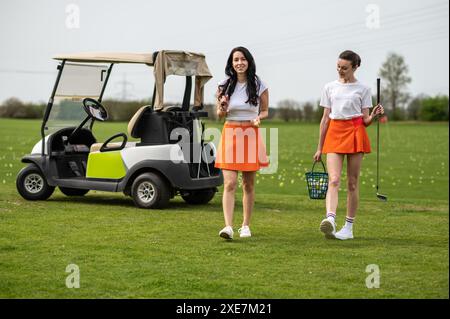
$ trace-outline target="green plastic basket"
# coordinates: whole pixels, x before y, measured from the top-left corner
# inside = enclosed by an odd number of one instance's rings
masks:
[[[314,172],[314,168],[317,162],[314,162],[313,166],[311,171],[306,173],[306,181],[310,199],[325,199],[327,194],[328,186],[328,174],[326,170],[325,166],[322,160],[320,162],[323,168],[323,172]]]

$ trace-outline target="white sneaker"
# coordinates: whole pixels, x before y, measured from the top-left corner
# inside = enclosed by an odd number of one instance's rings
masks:
[[[320,231],[324,233],[326,238],[329,239],[333,239],[335,238],[336,230],[336,224],[333,220],[332,218],[326,218],[321,222],[320,227]]]
[[[231,226],[226,226],[219,232],[219,236],[225,239],[233,239],[233,236],[234,232]]]
[[[242,238],[247,237],[251,237],[251,232],[249,228],[249,226],[241,226],[243,227],[238,230],[239,234],[240,232],[240,237]]]
[[[344,227],[339,231],[335,234],[335,236],[336,238],[342,240],[352,239],[354,238],[353,236],[352,229],[345,227]]]

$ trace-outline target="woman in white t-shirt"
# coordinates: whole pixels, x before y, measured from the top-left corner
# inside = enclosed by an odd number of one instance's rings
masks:
[[[223,207],[225,226],[219,233],[222,238],[233,239],[233,217],[238,176],[238,172],[242,171],[243,193],[243,226],[239,229],[240,237],[251,237],[249,226],[254,204],[255,192],[254,188],[256,172],[262,167],[268,166],[268,162],[265,147],[260,136],[259,127],[261,120],[268,116],[268,88],[259,78],[256,74],[256,66],[252,55],[245,47],[237,47],[232,50],[227,61],[225,72],[228,78],[220,82],[217,91],[217,115],[221,118],[226,117],[216,158],[215,167],[222,169],[224,178]]]
[[[326,238],[337,238],[343,240],[353,238],[353,224],[359,200],[359,175],[363,154],[371,152],[370,142],[365,128],[370,125],[375,117],[381,116],[384,112],[382,105],[375,106],[370,114],[369,110],[372,106],[371,89],[357,80],[354,75],[361,62],[360,55],[348,50],[341,53],[337,62],[338,80],[326,84],[323,90],[320,105],[325,108],[320,125],[320,136],[317,150],[314,156],[314,161],[320,161],[322,152],[327,154],[327,164],[329,176],[329,185],[326,200],[326,218],[320,223],[320,230],[324,233]],[[347,214],[344,227],[336,233],[335,217],[338,204],[338,193],[343,163],[345,156],[347,157]]]

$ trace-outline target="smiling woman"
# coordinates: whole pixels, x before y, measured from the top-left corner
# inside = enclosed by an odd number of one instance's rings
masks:
[[[222,169],[224,180],[223,207],[225,226],[219,233],[222,238],[233,239],[233,228],[232,228],[236,188],[237,184],[238,172],[242,172],[244,193],[243,198],[243,206],[244,218],[239,237],[251,237],[249,225],[254,203],[255,193],[254,187],[256,172],[262,167],[268,166],[268,162],[265,147],[260,136],[259,127],[261,120],[268,116],[268,89],[265,83],[260,80],[256,73],[256,67],[253,56],[245,47],[237,47],[232,50],[228,58],[225,72],[228,78],[220,82],[217,92],[217,115],[221,118],[226,118],[217,155],[216,167]]]
[[[370,114],[369,110],[372,106],[371,93],[370,88],[357,80],[354,74],[361,64],[361,57],[353,51],[347,50],[340,54],[337,63],[338,80],[328,83],[323,91],[320,103],[324,110],[320,126],[320,136],[317,151],[314,155],[314,161],[320,161],[322,152],[327,154],[327,163],[329,174],[329,185],[326,197],[326,218],[320,223],[320,230],[324,233],[326,238],[335,238],[343,240],[353,239],[353,224],[359,200],[359,179],[361,164],[364,154],[371,152],[370,142],[365,128],[378,116],[384,113],[382,105],[375,106]],[[348,196],[347,205],[347,214],[344,227],[337,233],[335,220],[338,203],[338,194],[343,164],[345,156],[347,157],[347,174],[348,178],[347,185]]]

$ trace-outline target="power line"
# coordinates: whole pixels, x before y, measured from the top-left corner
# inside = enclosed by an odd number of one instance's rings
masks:
[[[348,35],[342,35],[338,36],[335,36],[329,39],[324,40],[316,39],[312,39],[309,41],[303,41],[301,47],[290,45],[283,48],[273,45],[261,51],[260,56],[264,56],[268,57],[275,56],[279,57],[287,54],[291,52],[296,52],[303,53],[309,49],[313,49],[317,52],[321,52],[327,47],[333,47],[343,43],[342,39],[347,39]],[[406,34],[394,34],[392,33],[387,37],[381,34],[377,34],[377,36],[369,39],[365,36],[361,39],[356,36],[358,32],[351,38],[352,46],[360,46],[361,43],[365,44],[368,43],[377,43],[386,44],[386,39],[389,39],[388,43],[394,45],[405,39],[418,34],[418,32],[411,33],[411,30],[407,30]],[[426,30],[420,30],[419,34],[426,36],[432,37],[437,33],[441,34],[448,33],[448,28],[444,25],[437,25],[436,27]]]
[[[285,37],[272,41],[268,45],[267,41],[251,43],[248,45],[254,49],[266,49],[271,50],[279,48],[283,46],[289,48],[293,43],[296,47],[300,41],[303,45],[309,38],[311,43],[321,42],[321,39],[326,40],[330,39],[332,40],[338,36],[348,37],[348,35],[341,35],[345,31],[351,31],[353,37],[362,33],[374,31],[365,27],[361,29],[361,26],[365,26],[362,20],[343,25],[335,26],[329,26],[325,29],[317,31],[305,33],[301,33]],[[380,20],[383,25],[383,30],[387,27],[392,28],[406,26],[410,27],[420,22],[437,22],[436,18],[447,18],[446,20],[448,23],[448,3],[441,3],[434,6],[424,7],[398,14],[393,14],[380,17]],[[210,55],[218,52],[222,52],[225,48],[219,48],[207,51]],[[416,16],[415,18],[411,18],[411,16]],[[435,10],[431,12],[427,11]]]
[[[410,37],[405,37],[401,39],[389,39],[388,41],[378,42],[371,41],[358,44],[358,49],[375,50],[385,49],[394,44],[397,46],[402,46],[427,42],[445,38],[449,39],[448,38],[448,32],[444,31],[436,33],[432,35],[426,34],[414,34]],[[327,50],[324,46],[318,50],[308,51],[307,52],[303,51],[293,50],[275,56],[282,57],[284,62],[290,62],[293,60],[297,61],[300,60],[308,60],[321,58],[327,56],[323,52]],[[266,61],[266,65],[270,65],[270,61],[268,64]],[[267,55],[264,57],[272,57]]]
[[[407,29],[405,34],[391,34],[387,36],[379,33],[369,38],[366,36],[361,39],[355,37],[351,37],[349,41],[357,45],[360,43],[371,42],[383,42],[387,39],[392,40],[402,40],[405,36],[408,37],[412,35],[419,34],[427,34],[431,36],[437,32],[448,32],[448,28],[444,28],[444,25],[438,25],[433,28],[425,30],[419,30],[419,32],[412,32]],[[327,41],[317,40],[312,40],[308,42],[303,42],[302,45],[301,50],[305,52],[305,48],[312,48],[317,49],[318,47],[322,50],[324,46],[330,46],[343,43],[342,38],[346,39],[350,37],[345,35],[340,35],[342,36],[337,36]],[[275,48],[267,51],[264,52],[275,53],[280,52],[279,48]],[[313,46],[316,42],[320,42],[321,46]],[[295,49],[299,49],[296,45],[291,47]],[[282,52],[286,52],[285,48]]]

